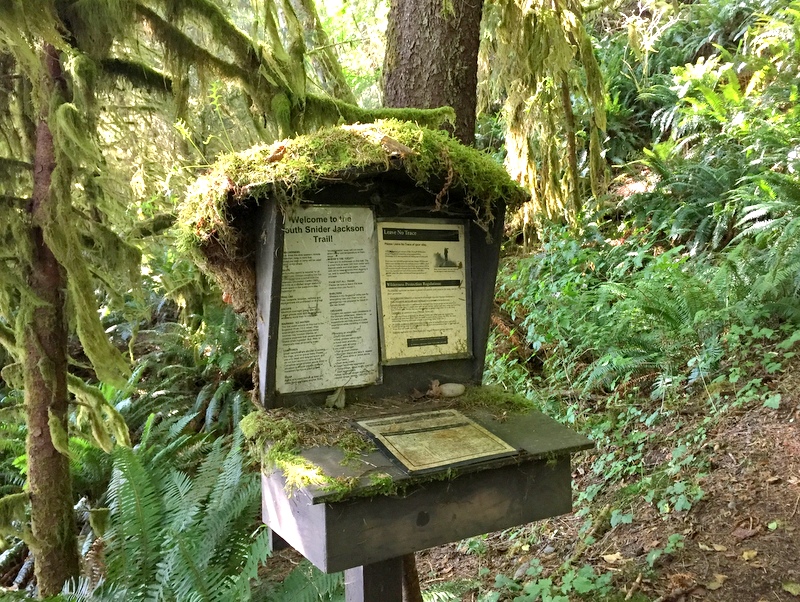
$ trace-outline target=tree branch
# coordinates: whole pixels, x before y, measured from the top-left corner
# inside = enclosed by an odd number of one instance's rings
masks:
[[[16,356],[18,349],[14,330],[6,326],[0,321],[0,344],[8,350],[12,355]]]
[[[176,222],[176,217],[174,214],[160,213],[148,220],[140,223],[131,233],[131,238],[136,239],[156,235],[171,227]]]
[[[307,125],[317,126],[334,124],[343,121],[347,123],[370,122],[379,119],[395,119],[415,122],[422,126],[437,130],[445,123],[452,123],[455,119],[455,111],[450,107],[442,107],[433,109],[391,108],[366,109],[329,97],[318,96],[309,94],[306,98],[306,104],[304,110],[297,118]]]
[[[118,58],[111,58],[101,60],[100,65],[104,73],[110,77],[121,78],[126,80],[136,87],[144,88],[151,92],[172,93],[173,82],[169,75],[133,60]]]
[[[205,65],[222,77],[229,79],[235,79],[250,87],[254,87],[255,81],[251,78],[257,77],[257,73],[252,73],[234,64],[226,62],[205,49],[197,45],[185,34],[181,30],[169,23],[154,11],[149,8],[137,3],[135,9],[140,18],[147,22],[156,38],[169,50],[185,57],[191,58],[197,63]]]
[[[0,195],[0,202],[12,204],[18,204],[24,206],[32,199],[25,197],[18,197],[10,195]]]
[[[0,170],[17,171],[33,171],[33,164],[28,162],[6,157],[0,157]]]

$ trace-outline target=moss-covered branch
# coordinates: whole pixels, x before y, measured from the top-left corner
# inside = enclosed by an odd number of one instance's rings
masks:
[[[173,84],[171,77],[167,74],[135,60],[115,58],[101,60],[100,65],[104,74],[110,78],[121,78],[131,83],[134,87],[143,88],[151,92],[156,92],[172,94]]]
[[[31,199],[27,197],[19,197],[7,195],[0,195],[0,202],[22,206],[26,205]]]
[[[210,26],[214,39],[231,50],[235,56],[238,63],[244,66],[252,66],[258,59],[253,43],[250,37],[233,24],[227,14],[215,3],[209,0],[178,0],[172,2],[170,8],[178,14],[189,12],[201,18]]]
[[[452,123],[455,119],[455,111],[449,107],[443,107],[434,109],[392,108],[365,109],[333,98],[314,95],[307,95],[304,111],[296,115],[297,122],[295,129],[301,131],[324,125],[335,125],[339,123],[369,123],[383,119],[392,119],[411,122],[432,129],[439,129],[444,123]]]
[[[18,348],[16,340],[16,336],[14,330],[8,327],[1,322],[0,323],[0,344],[8,350],[12,355],[16,355]]]
[[[176,215],[169,213],[161,213],[139,224],[130,234],[131,240],[138,240],[150,236],[156,235],[168,229],[174,225],[176,221]]]
[[[4,171],[9,172],[15,171],[20,172],[27,172],[32,171],[34,165],[28,162],[6,157],[0,157],[0,172]]]
[[[230,63],[220,58],[198,45],[188,36],[179,29],[164,19],[153,10],[138,3],[135,8],[138,16],[147,23],[156,38],[169,51],[183,57],[191,58],[194,63],[202,65],[224,78],[238,80],[249,87],[254,87],[254,78],[258,76],[235,64]]]

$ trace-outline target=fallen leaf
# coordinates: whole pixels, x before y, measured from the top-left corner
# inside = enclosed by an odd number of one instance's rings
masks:
[[[782,584],[783,590],[795,596],[800,597],[800,584],[793,582],[785,582]]]
[[[346,399],[345,387],[340,387],[334,391],[334,392],[327,396],[326,395],[325,406],[329,408],[335,408],[342,409],[345,407]]]
[[[705,587],[710,590],[716,590],[722,587],[724,583],[728,578],[728,576],[723,574],[715,573],[714,575],[714,579],[707,583]]]
[[[601,555],[604,561],[610,564],[615,564],[623,561],[624,559],[621,553],[616,553],[612,554]]]
[[[759,532],[759,528],[751,529],[743,527],[737,527],[732,533],[733,537],[739,540],[744,540],[750,538],[754,536]]]
[[[705,551],[712,551],[715,549],[714,548],[703,543],[699,543],[698,545],[700,550]]]
[[[723,545],[719,544],[712,544],[713,549],[718,552],[723,552],[727,551],[727,547]]]
[[[742,554],[742,557],[745,561],[749,561],[753,559],[757,556],[758,552],[757,550],[744,550]]]

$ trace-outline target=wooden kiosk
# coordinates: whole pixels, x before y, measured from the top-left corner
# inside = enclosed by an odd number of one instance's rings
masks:
[[[182,216],[188,236],[239,310],[249,315],[257,329],[259,392],[265,422],[273,414],[291,423],[293,411],[302,412],[306,422],[338,419],[339,429],[368,442],[354,454],[335,444],[300,444],[294,449],[303,466],[317,476],[299,482],[278,465],[263,465],[263,518],[280,543],[290,544],[324,572],[345,571],[347,601],[401,601],[402,557],[425,548],[571,511],[570,453],[591,447],[590,442],[542,414],[502,400],[503,396],[481,387],[505,207],[522,202],[526,196],[494,161],[438,132],[394,121],[371,125],[339,127],[227,158],[196,184]]]

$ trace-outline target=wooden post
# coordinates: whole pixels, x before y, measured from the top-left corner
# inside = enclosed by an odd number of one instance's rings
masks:
[[[383,561],[346,570],[345,575],[345,602],[402,602],[403,578],[403,561],[401,556]]]
[[[269,536],[270,550],[271,552],[275,552],[283,550],[292,547],[284,539],[273,530],[271,529],[269,530],[270,538]]]
[[[401,557],[403,565],[403,602],[423,602],[420,586],[418,573],[414,553],[410,553]]]

